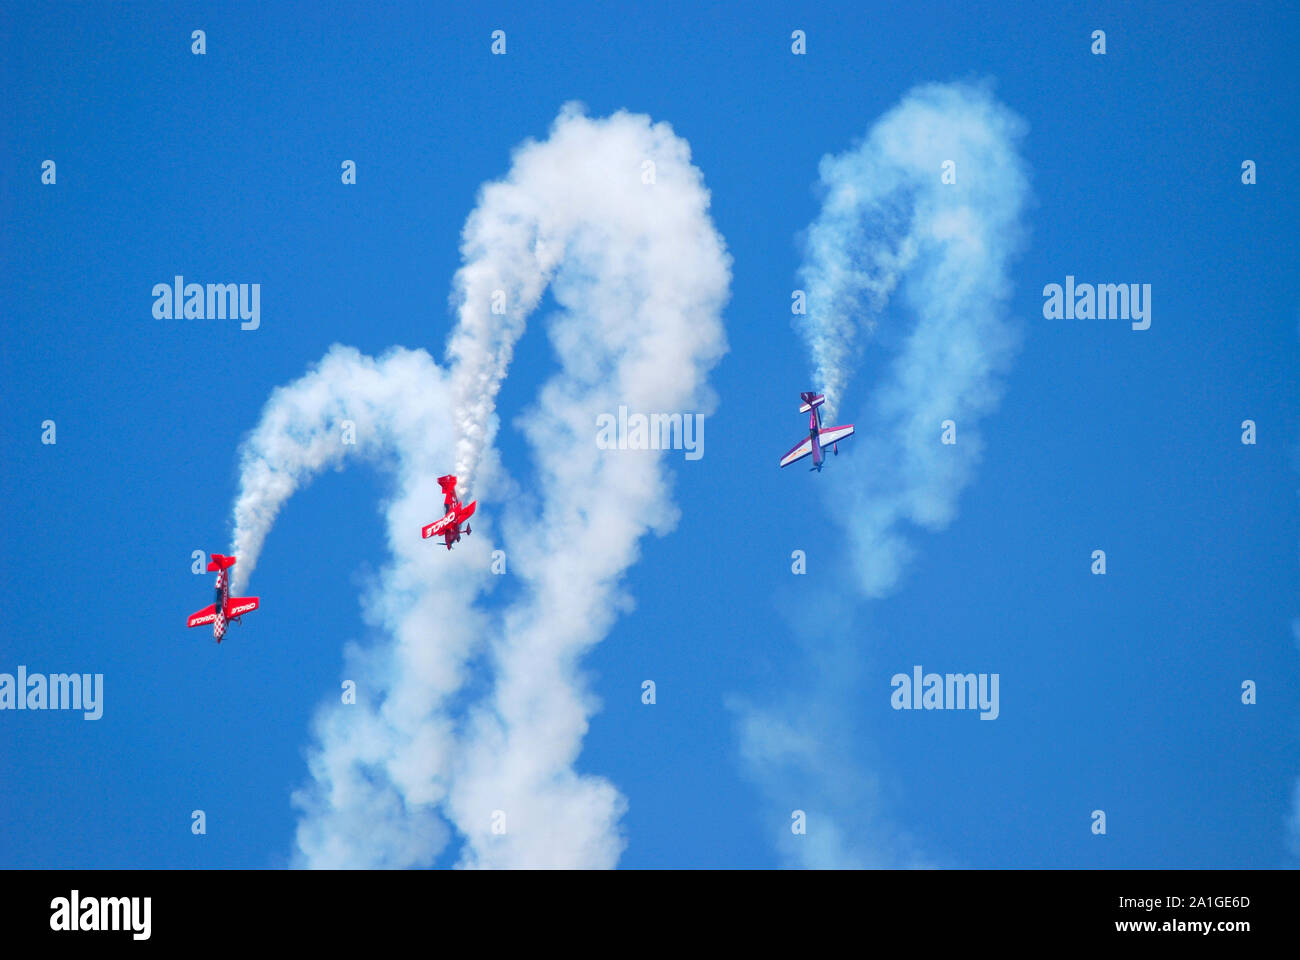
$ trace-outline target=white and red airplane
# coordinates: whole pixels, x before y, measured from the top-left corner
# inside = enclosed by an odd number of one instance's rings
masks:
[[[191,628],[212,622],[215,642],[220,643],[231,620],[239,622],[242,615],[258,609],[259,597],[230,597],[229,592],[229,578],[228,569],[236,563],[236,557],[213,554],[206,571],[217,573],[215,603],[193,614],[188,618],[187,627]]]
[[[437,478],[444,495],[445,516],[423,527],[421,532],[424,539],[442,535],[448,551],[460,539],[462,522],[464,525],[464,533],[468,535],[472,532],[466,520],[475,512],[477,500],[463,506],[456,496],[457,476],[449,475]]]

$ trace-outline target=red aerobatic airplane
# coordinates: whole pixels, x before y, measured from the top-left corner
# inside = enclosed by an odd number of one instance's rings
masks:
[[[447,550],[451,549],[453,544],[459,541],[461,533],[461,524],[465,522],[464,533],[468,535],[472,531],[466,522],[475,511],[477,501],[473,501],[464,507],[455,495],[457,476],[450,475],[440,477],[438,481],[444,493],[444,504],[446,512],[442,518],[421,528],[422,537],[426,539],[443,534]]]
[[[213,554],[207,568],[208,572],[217,572],[215,603],[191,615],[186,625],[190,628],[212,622],[214,639],[220,643],[231,620],[239,622],[242,615],[258,609],[259,597],[230,597],[229,592],[229,578],[228,569],[236,563],[236,557]]]

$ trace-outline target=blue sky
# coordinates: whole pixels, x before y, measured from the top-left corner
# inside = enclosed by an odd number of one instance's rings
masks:
[[[1289,866],[1286,825],[1300,765],[1297,663],[1297,306],[1295,296],[1297,14],[1282,5],[1193,4],[1173,15],[1151,4],[1000,5],[962,13],[920,3],[882,13],[855,4],[753,5],[742,18],[725,8],[498,5],[479,11],[427,5],[6,5],[3,21],[3,306],[0,425],[5,443],[0,670],[104,673],[105,716],[0,712],[0,866],[277,867],[289,863],[312,714],[338,690],[346,642],[373,642],[355,597],[386,557],[378,504],[388,480],[368,467],[326,473],[290,501],[269,539],[252,585],[264,605],[219,647],[180,620],[209,601],[212,576],[190,574],[191,550],[225,551],[241,446],[273,388],[297,378],[336,341],[375,355],[397,344],[442,355],[461,230],[483,182],[504,176],[520,140],[544,137],[563,103],[580,99],[596,117],[624,108],[671,123],[712,192],[712,217],[733,258],[727,354],[710,376],[719,400],[700,461],[671,460],[682,521],[664,538],[647,537],[625,583],[637,605],[583,661],[600,702],[577,767],[608,778],[626,798],[624,867],[781,866],[790,810],[808,806],[809,785],[789,781],[767,796],[741,761],[732,702],[803,704],[830,759],[817,774],[840,799],[841,830],[902,834],[937,865],[1010,867]],[[907,533],[916,552],[896,592],[871,600],[852,591],[842,529],[828,514],[835,473],[873,470],[849,442],[824,476],[774,466],[803,429],[796,394],[809,386],[808,359],[788,315],[821,156],[847,150],[915,84],[988,77],[998,99],[1028,124],[1021,148],[1033,194],[1006,312],[1022,337],[998,407],[980,425],[986,450],[946,530]],[[244,334],[235,322],[154,320],[150,289],[176,275],[261,280],[263,329]],[[890,676],[914,666],[1001,674],[1001,717],[890,710]],[[1066,277],[1153,284],[1153,327],[1134,333],[1123,322],[1043,320],[1041,289]],[[512,424],[554,369],[543,309],[522,341],[500,398],[502,459],[527,481],[528,453]],[[846,420],[867,402],[875,368],[866,362],[838,405]],[[809,576],[791,575],[791,550],[810,551]],[[357,186],[339,185],[341,160],[358,162]],[[508,55],[491,57],[489,34],[507,30]],[[1106,30],[1107,56],[1089,54],[1091,30]],[[191,55],[189,32],[206,29],[208,54]],[[1107,576],[1087,572],[1095,548],[1107,550]],[[794,28],[808,32],[808,55],[790,55]],[[207,836],[189,832],[194,808],[208,812]],[[1107,836],[1089,832],[1094,808],[1107,810]],[[1257,161],[1258,184],[1240,183],[1241,160]],[[40,185],[43,160],[57,161],[58,184]],[[1239,443],[1245,418],[1258,423],[1258,444]],[[644,678],[658,683],[656,706],[639,701]],[[40,444],[44,419],[57,421],[57,445]],[[1244,679],[1258,683],[1258,704],[1239,702]],[[859,783],[875,784],[854,816]]]

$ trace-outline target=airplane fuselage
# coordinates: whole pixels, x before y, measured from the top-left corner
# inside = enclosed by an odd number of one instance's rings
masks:
[[[823,465],[823,455],[819,437],[820,429],[820,407],[815,407],[810,411],[809,432],[812,445],[813,469],[820,471]]]
[[[825,396],[806,391],[800,394],[801,403],[800,412],[809,412],[808,436],[781,457],[779,465],[784,467],[811,455],[814,471],[821,471],[825,462],[825,451],[828,447],[838,455],[838,441],[846,438],[854,433],[854,426],[850,424],[827,428],[823,427],[820,407],[825,401]]]
[[[226,614],[229,596],[229,573],[228,568],[223,568],[217,571],[214,604],[216,611],[216,617],[213,628],[214,639],[219,643],[223,637],[228,625]]]
[[[226,633],[230,621],[240,621],[241,616],[258,609],[260,600],[256,597],[230,597],[230,569],[235,563],[237,558],[213,554],[207,569],[217,574],[213,604],[191,615],[187,621],[187,627],[197,627],[209,623],[213,623],[213,637],[219,644]]]
[[[447,511],[443,518],[425,527],[422,534],[426,539],[431,537],[442,536],[448,549],[461,538],[461,528],[463,523],[473,514],[476,502],[464,507],[459,500],[451,500],[446,506]],[[465,532],[470,532],[470,528],[465,524]]]
[[[466,506],[456,497],[457,477],[452,474],[437,478],[444,493],[444,516],[438,520],[423,527],[421,531],[423,539],[442,536],[448,550],[460,540],[462,524],[466,534],[472,533],[471,529],[466,521],[474,512],[478,501],[472,501]]]

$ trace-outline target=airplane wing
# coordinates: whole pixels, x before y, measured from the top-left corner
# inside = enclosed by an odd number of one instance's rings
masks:
[[[427,539],[436,536],[456,521],[456,514],[453,510],[438,520],[423,527],[421,532],[422,538]]]
[[[259,605],[259,598],[255,597],[229,597],[227,601],[226,610],[226,616],[234,618],[253,611],[257,609]]]
[[[452,509],[441,518],[427,525],[422,528],[422,537],[426,539],[437,536],[445,532],[450,533],[450,527],[461,524],[475,512],[477,500],[467,506],[463,506],[458,509]]]
[[[822,429],[819,433],[819,441],[822,447],[827,447],[842,439],[852,435],[855,431],[854,425],[848,425],[836,426]]]
[[[187,627],[194,627],[213,622],[216,618],[217,614],[216,604],[212,604],[193,614],[188,618]]]
[[[783,467],[811,454],[812,450],[812,438],[808,437],[799,443],[780,459],[780,467]],[[821,442],[825,443],[824,438]]]

